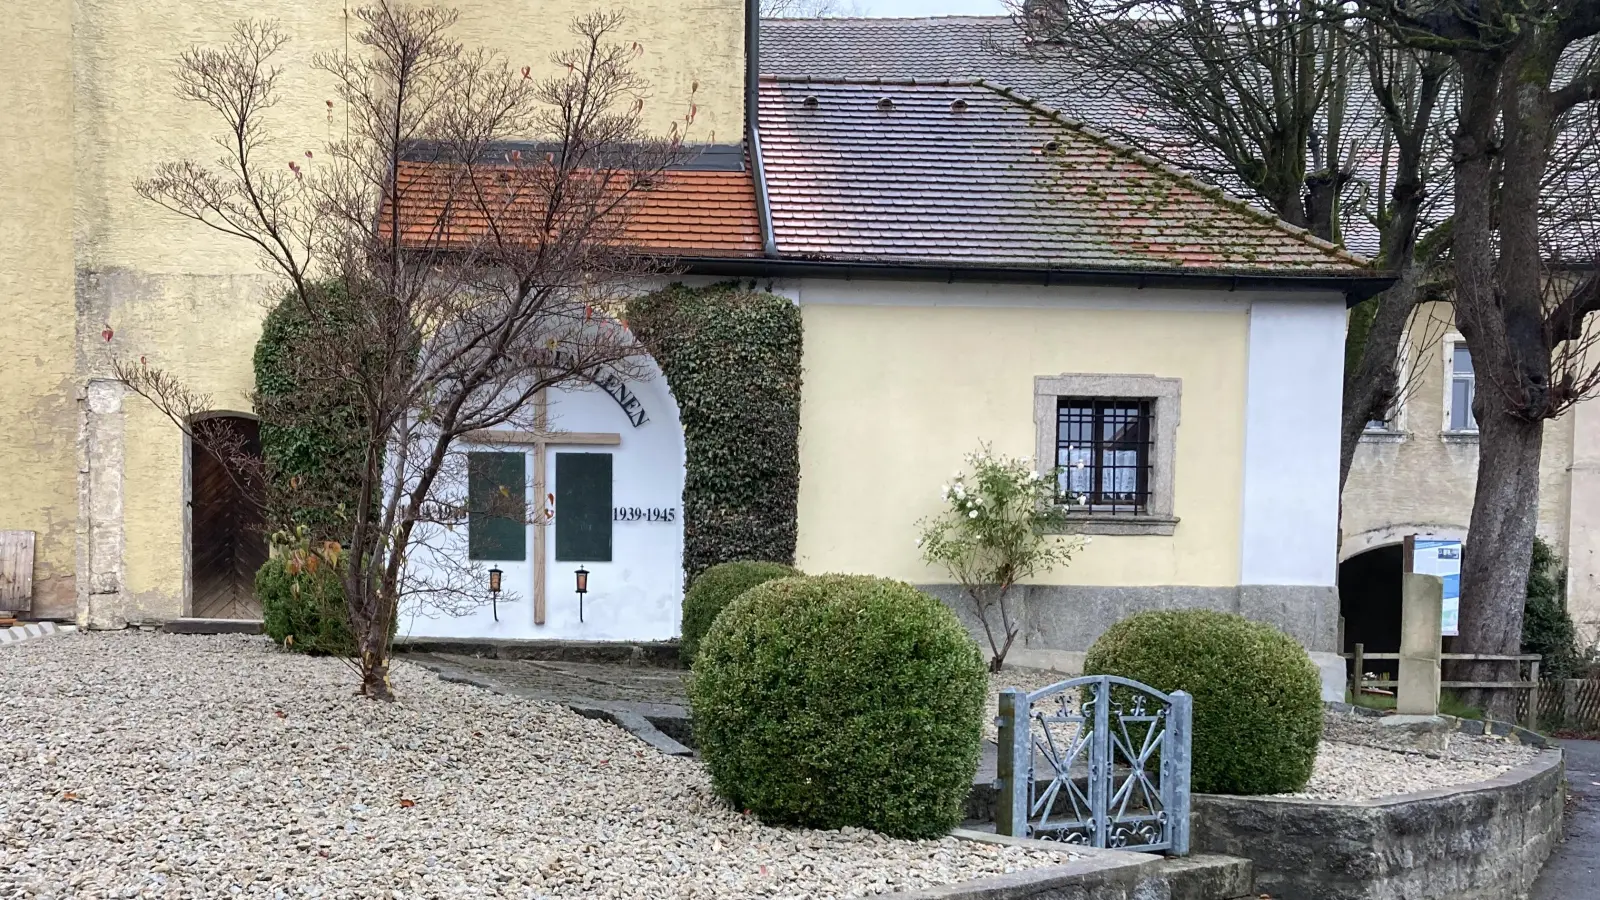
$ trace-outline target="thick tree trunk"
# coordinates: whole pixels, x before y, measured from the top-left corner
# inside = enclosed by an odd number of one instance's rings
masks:
[[[1358,360],[1346,373],[1341,424],[1341,446],[1339,488],[1342,496],[1362,434],[1370,420],[1388,415],[1400,390],[1399,349],[1420,291],[1421,266],[1405,265],[1396,284],[1370,302],[1378,304],[1376,315],[1359,351]]]
[[[1506,655],[1520,653],[1527,580],[1537,520],[1540,458],[1544,423],[1513,416],[1498,391],[1484,391],[1478,395],[1480,449],[1475,500],[1462,561],[1460,635],[1458,644],[1463,652]],[[1466,692],[1467,703],[1481,708],[1496,720],[1515,721],[1516,691],[1478,689]],[[1469,681],[1515,681],[1513,663],[1476,662],[1454,667]]]

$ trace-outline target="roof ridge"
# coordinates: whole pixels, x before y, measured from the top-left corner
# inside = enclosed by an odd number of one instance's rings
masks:
[[[760,81],[784,84],[827,84],[903,86],[907,87],[928,86],[951,87],[986,86],[982,78],[947,78],[921,79],[906,77],[884,76],[826,76],[762,74],[758,77]]]
[[[1226,203],[1258,220],[1307,243],[1347,263],[1371,268],[1375,261],[1357,255],[1338,245],[1261,209],[1220,187],[1208,183],[1070,115],[1041,101],[1006,87],[981,78],[971,81],[1107,146],[1121,154],[1177,180],[1205,195]]]

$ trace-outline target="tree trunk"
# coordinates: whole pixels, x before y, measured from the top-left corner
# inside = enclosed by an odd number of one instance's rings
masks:
[[[370,699],[391,701],[395,699],[389,681],[389,659],[387,634],[381,638],[376,649],[368,649],[370,635],[363,634],[362,638],[361,665],[361,694]]]
[[[1422,270],[1419,265],[1407,264],[1401,269],[1399,281],[1371,301],[1378,304],[1376,314],[1357,354],[1357,361],[1346,374],[1341,421],[1340,492],[1342,496],[1360,440],[1368,421],[1388,414],[1400,389],[1399,349],[1417,301]]]
[[[1527,580],[1537,519],[1543,421],[1529,421],[1512,415],[1499,391],[1486,390],[1478,394],[1480,447],[1475,500],[1462,562],[1459,646],[1463,652],[1507,655],[1520,653]],[[1499,721],[1515,721],[1516,691],[1475,689],[1465,692],[1464,699]],[[1513,681],[1514,663],[1474,662],[1456,666],[1464,681]]]

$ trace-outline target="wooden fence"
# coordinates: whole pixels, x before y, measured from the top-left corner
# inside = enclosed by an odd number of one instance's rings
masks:
[[[1585,679],[1545,680],[1538,694],[1538,721],[1544,730],[1568,730],[1592,734],[1600,733],[1600,672]]]
[[[1480,682],[1476,681],[1441,681],[1440,686],[1445,689],[1506,689],[1519,691],[1517,705],[1519,722],[1531,729],[1538,726],[1534,713],[1545,708],[1540,697],[1545,693],[1539,672],[1542,656],[1535,654],[1510,655],[1441,653],[1440,661],[1484,661],[1517,663],[1517,680]],[[1400,659],[1400,653],[1366,653],[1363,644],[1356,643],[1353,653],[1343,655],[1354,662],[1352,698],[1359,698],[1364,688],[1397,688],[1400,681],[1389,679],[1370,680],[1365,678],[1365,662],[1370,661],[1391,661]],[[1528,670],[1525,679],[1523,673],[1524,663]]]

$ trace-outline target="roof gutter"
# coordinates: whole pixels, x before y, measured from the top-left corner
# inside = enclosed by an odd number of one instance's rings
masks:
[[[745,78],[745,116],[747,145],[756,197],[758,218],[762,239],[764,256],[774,258],[778,255],[773,228],[759,129],[760,21],[759,0],[745,0],[746,29]]]
[[[686,274],[727,277],[822,278],[852,280],[903,280],[952,283],[963,282],[1001,283],[1044,286],[1087,285],[1137,288],[1201,288],[1243,291],[1339,292],[1351,307],[1383,291],[1396,280],[1392,274],[1379,273],[1352,275],[1283,275],[1237,274],[1197,271],[1145,271],[1103,268],[966,266],[928,264],[785,259],[742,257],[678,258],[677,263]]]

